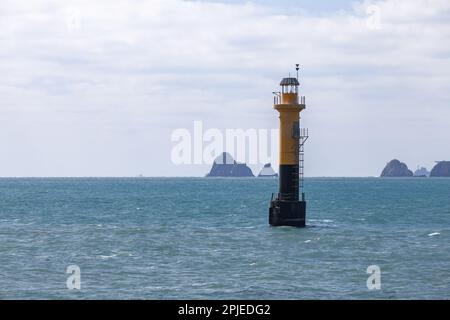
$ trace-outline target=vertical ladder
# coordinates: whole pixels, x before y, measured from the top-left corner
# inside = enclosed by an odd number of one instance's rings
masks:
[[[309,133],[307,128],[295,128],[293,136],[298,142],[294,147],[292,151],[290,151],[294,153],[296,161],[298,164],[298,166],[295,166],[292,175],[292,180],[294,185],[293,194],[288,195],[296,200],[299,200],[300,192],[302,192],[301,197],[301,201],[304,201],[303,193],[304,183],[304,144],[309,137]]]
[[[309,130],[306,128],[301,128],[300,131],[299,139],[298,156],[298,164],[299,162],[298,170],[299,188],[302,193],[302,201],[304,201],[303,197],[304,183],[304,145],[306,141],[309,137]]]

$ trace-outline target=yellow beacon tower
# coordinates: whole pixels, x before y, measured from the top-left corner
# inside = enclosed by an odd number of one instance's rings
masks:
[[[300,128],[300,112],[305,109],[305,96],[299,96],[299,85],[298,76],[299,64],[296,65],[297,74],[297,78],[290,77],[282,79],[280,84],[281,91],[274,92],[274,108],[279,112],[280,126],[279,185],[279,192],[277,196],[272,195],[269,211],[269,224],[272,226],[282,226],[305,227],[306,223],[306,206],[305,195],[303,191],[303,166],[304,158],[303,147],[304,143],[308,138],[308,130]]]

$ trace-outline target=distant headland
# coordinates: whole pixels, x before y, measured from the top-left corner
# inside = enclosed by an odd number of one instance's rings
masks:
[[[228,152],[224,152],[216,158],[209,173],[205,177],[254,177],[252,170],[244,163],[238,163]],[[278,177],[278,174],[272,169],[271,163],[266,163],[263,167],[257,177],[260,178],[274,177]]]
[[[215,159],[212,167],[210,171],[205,177],[254,177],[254,176],[250,168],[244,163],[237,163],[229,153],[224,152]]]
[[[414,172],[408,168],[406,164],[397,159],[393,159],[386,164],[379,177],[450,177],[450,161],[437,161],[436,164],[430,172],[426,167],[418,166]],[[238,163],[228,152],[224,152],[215,159],[210,171],[205,177],[255,177],[250,167],[248,167],[246,163]],[[271,177],[278,177],[278,174],[275,172],[270,163],[266,163],[257,176],[258,178]]]
[[[430,176],[431,177],[450,177],[450,161],[440,161],[435,165],[431,171]]]
[[[396,159],[394,159],[387,163],[381,174],[381,177],[412,177],[414,173],[410,170],[409,170],[406,164]]]
[[[424,167],[418,167],[414,173],[410,170],[406,164],[396,159],[394,159],[387,163],[382,172],[380,176],[383,177],[450,177],[450,161],[438,161],[430,172]]]
[[[271,165],[271,163],[268,163],[264,165],[264,166],[261,170],[258,176],[260,178],[267,178],[267,177],[271,178],[278,177],[278,175],[274,170]]]

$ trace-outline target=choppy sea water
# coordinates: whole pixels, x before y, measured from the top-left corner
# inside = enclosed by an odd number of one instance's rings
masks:
[[[305,230],[287,227],[273,228],[267,225],[270,194],[277,191],[277,179],[140,178],[132,179],[0,179],[0,299],[324,299],[450,299],[450,179],[311,178],[306,180],[308,226]],[[66,267],[77,264],[81,270],[81,290],[68,290],[66,286]],[[381,270],[381,290],[368,291],[366,270],[369,265],[378,265]]]

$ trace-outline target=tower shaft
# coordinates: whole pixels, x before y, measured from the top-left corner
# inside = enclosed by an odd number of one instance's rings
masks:
[[[280,125],[280,152],[279,159],[280,163],[279,172],[279,192],[276,198],[272,198],[269,210],[269,223],[273,226],[287,226],[304,227],[306,218],[306,203],[303,196],[300,202],[299,197],[300,173],[300,160],[304,161],[301,154],[304,139],[301,135],[300,124],[300,113],[305,107],[305,97],[298,97],[298,80],[295,78],[286,78],[281,81],[282,91],[275,96],[274,107],[279,113]]]
[[[280,112],[280,152],[279,183],[280,181],[279,189],[280,199],[285,200],[290,200],[295,201],[299,199],[299,180],[298,176],[299,172],[299,162],[298,158],[299,150],[299,123],[300,119],[299,115],[301,108],[296,105],[285,105],[281,104],[274,107]]]

